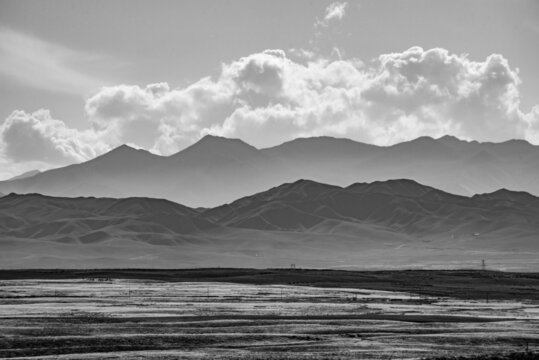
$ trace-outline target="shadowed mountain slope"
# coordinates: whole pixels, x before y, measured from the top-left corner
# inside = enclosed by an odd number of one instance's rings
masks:
[[[411,180],[395,180],[353,184],[345,188],[306,180],[281,185],[215,208],[194,209],[165,200],[144,198],[59,198],[35,194],[21,195],[11,194],[0,198],[0,264],[4,267],[56,267],[60,266],[111,267],[132,267],[251,266],[257,267],[286,266],[292,262],[314,267],[385,267],[434,266],[441,263],[451,267],[485,259],[503,264],[503,269],[518,263],[519,269],[534,268],[539,251],[539,199],[528,193],[505,190],[467,197],[447,193]]]
[[[514,140],[501,143],[481,143],[464,141],[448,136],[437,139],[425,137],[387,147],[374,146],[349,140],[326,137],[297,139],[271,148],[259,150],[238,139],[229,139],[213,136],[207,136],[193,145],[169,157],[158,156],[143,150],[136,150],[125,145],[90,161],[44,172],[29,177],[0,181],[0,193],[39,193],[53,196],[142,197],[164,198],[193,207],[214,207],[266,189],[277,184],[304,179],[344,186],[359,182],[369,183],[382,180],[406,178],[455,194],[468,195],[491,192],[504,188],[539,195],[539,148],[521,140]]]
[[[175,239],[181,239],[181,235],[189,234],[216,227],[198,216],[198,211],[169,201],[159,199],[137,198],[114,199],[110,198],[59,198],[33,194],[23,195],[9,194],[0,200],[0,233],[6,237],[32,239],[41,239],[67,243],[84,243],[118,239],[165,243],[169,240],[172,244]]]
[[[519,228],[518,234],[532,237],[539,235],[539,199],[527,193],[502,190],[493,193],[467,197],[454,195],[423,185],[411,180],[394,180],[370,183],[357,183],[344,188],[322,184],[306,180],[301,180],[296,182],[284,184],[262,193],[240,199],[232,203],[212,209],[205,210],[202,214],[208,220],[226,226],[265,230],[330,232],[335,233],[345,229],[342,223],[346,223],[346,232],[353,234],[353,227],[368,225],[416,237],[431,237],[436,238],[443,236],[453,238],[462,236],[488,234],[513,226]]]

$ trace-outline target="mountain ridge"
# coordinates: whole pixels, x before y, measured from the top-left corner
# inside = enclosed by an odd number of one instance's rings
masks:
[[[12,177],[6,180],[10,181],[22,179],[26,178],[31,177],[40,173],[41,173],[41,171],[36,169],[37,170],[31,170]]]
[[[306,178],[319,182],[347,186],[355,182],[368,182],[400,178],[410,179],[450,193],[469,195],[491,192],[503,187],[539,195],[539,147],[522,140],[516,140],[499,143],[482,143],[462,140],[449,136],[438,138],[423,137],[386,147],[367,144],[348,139],[327,137],[298,138],[271,148],[257,149],[241,140],[208,135],[190,147],[169,156],[160,156],[124,145],[89,161],[43,172],[27,178],[0,182],[0,192],[35,192],[57,196],[69,196],[90,195],[100,197],[147,197],[164,198],[193,207],[213,207],[268,188],[274,185]]]
[[[509,266],[534,267],[533,259],[539,255],[539,198],[530,194],[502,189],[491,193],[468,197],[452,194],[405,179],[353,184],[344,188],[303,179],[270,188],[217,207],[204,209],[188,207],[165,199],[135,198],[56,197],[38,194],[11,194],[0,198],[0,263],[2,267],[55,267],[61,266],[168,267],[211,266],[217,264],[232,266],[285,266],[293,262],[315,267],[341,266],[343,261],[350,266],[430,266],[438,262],[450,266],[482,257]],[[111,261],[103,263],[104,256]]]

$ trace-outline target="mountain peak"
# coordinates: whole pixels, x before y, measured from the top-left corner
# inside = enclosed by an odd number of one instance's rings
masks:
[[[135,169],[147,165],[153,164],[153,162],[161,157],[143,149],[137,149],[125,144],[117,147],[108,152],[97,157],[83,164],[88,165],[93,167],[97,166],[103,169],[107,169],[115,172],[121,170],[125,170],[126,168]]]
[[[392,146],[399,146],[405,144],[434,144],[436,143],[451,144],[468,143],[468,141],[460,139],[458,137],[451,135],[447,134],[440,137],[436,138],[429,136],[422,136],[396,144]]]
[[[528,146],[529,145],[533,145],[530,142],[525,139],[511,139],[504,142],[502,143],[511,144],[519,144]]]
[[[229,138],[222,136],[210,134],[207,134],[203,136],[199,141],[217,141],[230,140],[234,140],[231,138]]]
[[[415,148],[419,146],[429,146],[433,144],[437,144],[437,140],[429,136],[422,136],[406,141],[405,141],[388,146],[388,148],[397,148],[401,149],[406,148]]]
[[[356,158],[363,155],[369,154],[380,148],[379,146],[360,142],[345,138],[340,138],[325,136],[307,137],[294,139],[276,146],[262,149],[263,152],[275,155],[284,155],[288,157],[292,156],[296,158],[311,158],[314,156],[318,158],[335,158],[339,159],[350,158]]]
[[[504,142],[498,144],[506,149],[511,149],[516,151],[521,150],[526,151],[531,150],[535,146],[526,140],[522,139],[511,139]]]
[[[438,190],[409,179],[389,179],[391,180],[377,181],[370,183],[355,183],[347,187],[346,189],[356,192],[369,193],[367,192],[378,193],[384,193],[394,195],[416,197]]]
[[[227,146],[231,144],[234,144],[238,146],[244,146],[253,147],[242,140],[238,138],[230,138],[219,136],[208,134],[207,134],[194,144],[192,145],[210,145],[214,144],[222,146]]]
[[[334,185],[327,184],[307,179],[300,179],[296,181],[291,183],[284,183],[276,188],[285,188],[297,190],[308,191],[314,190],[319,191],[324,190],[332,190],[341,189],[341,187]]]
[[[113,155],[118,156],[116,155],[123,156],[131,156],[129,155],[134,154],[141,155],[142,154],[154,156],[158,156],[144,149],[135,148],[126,144],[123,144],[119,146],[100,156],[101,157],[111,156]]]
[[[537,197],[525,191],[518,191],[510,190],[506,188],[501,188],[501,189],[488,193],[474,195],[472,198],[478,199],[497,200],[505,200],[521,202],[526,202],[531,200],[536,201]]]
[[[259,150],[239,139],[235,138],[229,138],[211,135],[206,135],[197,142],[173,155],[172,158],[181,159],[190,159],[190,161],[195,161],[202,162],[208,160],[220,158],[221,159],[225,158],[234,159],[250,155],[258,154]]]
[[[340,142],[355,143],[355,141],[351,139],[347,138],[341,138],[329,136],[314,136],[310,137],[299,137],[283,143],[281,145],[288,144],[301,143],[319,143],[317,144],[325,143]]]
[[[436,139],[436,140],[445,142],[446,143],[455,143],[468,142],[465,140],[463,140],[455,136],[451,135],[445,135]]]
[[[126,153],[138,151],[142,149],[137,149],[133,147],[126,144],[123,144],[109,151],[108,153]],[[146,151],[144,150],[142,150],[142,151]]]

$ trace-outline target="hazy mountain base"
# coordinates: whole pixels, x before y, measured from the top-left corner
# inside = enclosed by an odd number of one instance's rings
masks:
[[[448,269],[469,268],[479,268],[484,258],[489,269],[538,271],[539,252],[520,252],[485,250],[493,247],[494,242],[505,242],[504,238],[490,239],[486,237],[465,239],[466,248],[459,248],[458,244],[449,245],[445,239],[433,240],[427,243],[420,241],[413,242],[407,237],[393,236],[393,240],[352,237],[294,233],[233,229],[225,233],[208,233],[195,236],[185,236],[173,245],[155,245],[145,242],[122,239],[113,239],[91,244],[66,244],[38,239],[0,239],[0,263],[3,268],[147,268],[222,267],[234,267],[238,266],[259,268],[274,267],[289,267],[293,264],[298,267],[321,268],[381,269],[416,268],[444,268]]]

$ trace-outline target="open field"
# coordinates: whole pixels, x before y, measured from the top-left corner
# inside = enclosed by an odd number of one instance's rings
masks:
[[[390,286],[389,273],[377,274],[379,282],[373,282],[370,287],[346,287],[342,276],[335,276],[335,287],[329,287],[329,281],[322,286],[301,286],[297,284],[254,284],[210,281],[188,281],[186,277],[203,274],[217,276],[217,270],[177,270],[176,278],[169,281],[156,279],[157,271],[128,270],[115,274],[103,271],[80,273],[54,271],[30,279],[29,273],[20,272],[17,280],[3,271],[0,283],[0,358],[23,357],[85,359],[174,359],[183,358],[206,359],[298,359],[413,358],[495,353],[511,351],[539,350],[539,300],[526,295],[525,287],[515,275],[514,286],[516,293],[513,298],[495,299],[497,293],[493,289],[491,298],[460,299],[453,297],[374,289],[384,283],[379,276],[386,275],[386,286]],[[317,270],[266,270],[273,275],[276,283],[280,275],[292,272],[309,274],[314,280]],[[485,274],[469,272],[466,277],[460,274],[461,284],[480,283],[477,277]],[[245,279],[254,280],[253,270],[239,269]],[[499,273],[501,286],[508,286],[508,274]],[[528,291],[538,291],[537,284],[528,279]],[[221,272],[224,281],[234,273],[230,268]],[[459,273],[454,272],[452,286],[456,286]],[[443,273],[433,272],[431,276],[438,279]],[[419,276],[421,272],[410,272],[410,276]],[[320,272],[324,274],[328,277],[333,272]]]
[[[257,269],[235,268],[205,268],[201,269],[105,269],[83,270],[68,269],[54,270],[0,270],[0,280],[33,279],[66,279],[101,278],[152,280],[178,282],[223,282],[258,285],[294,285],[339,288],[350,288],[410,292],[432,296],[448,296],[463,299],[511,299],[539,300],[539,273],[527,273],[467,270],[406,270],[370,271],[351,271],[316,269]]]

